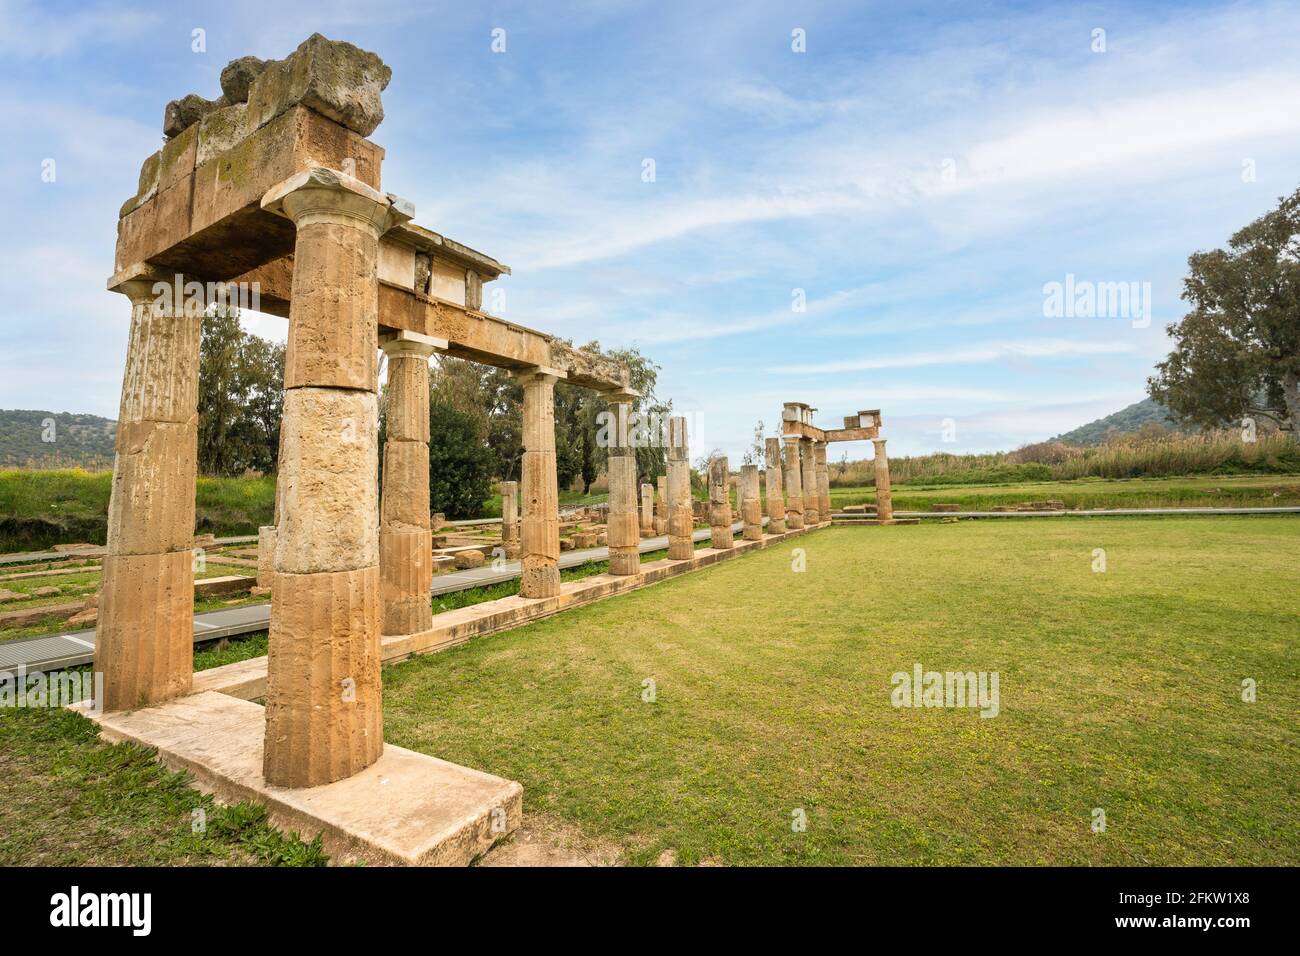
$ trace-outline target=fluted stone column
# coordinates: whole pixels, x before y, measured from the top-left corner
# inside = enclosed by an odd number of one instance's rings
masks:
[[[433,574],[429,476],[429,358],[435,351],[447,348],[447,342],[413,332],[403,331],[385,334],[379,341],[388,358],[388,410],[383,462],[383,484],[381,502],[380,559],[383,612],[382,634],[400,635],[424,632],[432,626],[431,587]]]
[[[640,504],[640,532],[643,537],[654,536],[654,486],[649,483],[642,483],[640,487],[641,491]]]
[[[802,475],[800,462],[798,437],[784,437],[784,464],[783,475],[787,514],[787,527],[792,530],[804,529],[804,508],[802,486]]]
[[[187,316],[183,296],[155,294],[156,281],[176,287],[176,276],[142,274],[111,286],[131,299],[132,311],[120,405],[93,671],[103,674],[102,709],[113,711],[150,705],[187,693],[191,688],[193,649],[193,569],[200,317],[198,308]]]
[[[635,449],[631,447],[629,430],[632,402],[637,396],[635,392],[621,391],[602,395],[609,403],[613,424],[608,451],[608,510],[606,530],[609,554],[609,573],[617,575],[629,575],[639,572],[640,556],[639,548],[640,530],[637,509],[637,465]]]
[[[814,443],[811,439],[803,438],[800,442],[801,474],[804,522],[806,527],[812,527],[821,523],[819,497],[815,463]]]
[[[296,227],[279,480],[282,486],[268,655],[264,773],[267,783],[285,787],[309,787],[349,777],[375,762],[384,751],[380,671],[381,606],[377,456],[377,264],[379,235],[409,216],[397,202],[345,174],[318,169],[305,171],[269,191],[262,207],[289,217]]]
[[[819,496],[819,514],[824,522],[829,522],[831,518],[831,508],[828,461],[828,451],[826,443],[818,442],[814,444],[815,463]]]
[[[767,494],[768,534],[783,534],[786,530],[786,506],[784,497],[780,440],[774,437],[765,439],[765,475]]]
[[[270,589],[274,575],[274,558],[277,530],[275,525],[260,526],[258,530],[258,540],[257,575],[256,584],[258,588]]]
[[[694,544],[693,540],[694,518],[690,482],[687,422],[686,417],[670,417],[668,425],[669,441],[667,455],[668,529],[668,557],[673,560],[686,560],[694,557]]]
[[[667,478],[665,474],[656,479],[656,494],[654,512],[654,527],[656,535],[663,535],[667,533],[668,515],[668,503]]]
[[[505,557],[513,560],[519,556],[519,534],[518,483],[514,481],[504,481],[501,486],[502,500],[502,545]]]
[[[711,461],[709,465],[710,521],[711,530],[712,547],[716,549],[728,549],[733,547],[732,516],[728,479],[729,471],[727,456],[719,456]]]
[[[762,509],[758,466],[754,464],[742,465],[738,487],[738,493],[741,516],[743,523],[742,536],[743,540],[762,540]]]
[[[552,369],[536,368],[516,373],[523,387],[523,430],[521,551],[522,559],[521,596],[529,598],[553,597],[560,593],[559,560],[559,515],[554,426],[554,385],[561,374]]]
[[[875,454],[875,470],[877,517],[881,523],[889,523],[893,522],[892,503],[892,495],[885,439],[873,439]]]

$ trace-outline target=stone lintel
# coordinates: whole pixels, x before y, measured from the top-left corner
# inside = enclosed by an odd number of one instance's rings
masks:
[[[868,428],[849,428],[828,430],[823,433],[823,442],[837,442],[871,440],[878,437],[879,430],[876,426]]]
[[[825,431],[807,423],[796,421],[783,421],[783,437],[787,440],[795,440],[799,439],[819,441],[825,441]]]

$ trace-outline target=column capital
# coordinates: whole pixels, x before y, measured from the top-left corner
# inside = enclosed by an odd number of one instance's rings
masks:
[[[107,280],[106,289],[126,295],[135,303],[154,297],[153,287],[157,282],[171,283],[175,281],[177,275],[147,262],[138,262],[130,265],[116,273]]]
[[[445,351],[449,346],[448,340],[422,334],[407,330],[396,330],[379,333],[379,347],[391,358],[408,356],[428,359],[435,352]]]
[[[353,177],[338,171],[321,167],[314,167],[303,171],[274,186],[262,196],[261,209],[292,219],[297,227],[314,222],[332,222],[347,221],[369,228],[380,236],[392,228],[413,218],[415,210],[412,202],[384,194]]]
[[[567,373],[561,370],[542,366],[530,366],[524,368],[511,370],[511,374],[521,385],[538,384],[554,384],[557,380],[567,378]]]
[[[642,397],[640,392],[629,387],[622,387],[618,388],[603,390],[599,390],[598,395],[607,402],[611,404],[630,404]]]

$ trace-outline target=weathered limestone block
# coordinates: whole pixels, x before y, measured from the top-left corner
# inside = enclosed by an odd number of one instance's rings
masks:
[[[820,496],[817,490],[817,482],[813,441],[805,438],[800,440],[800,465],[803,506],[803,517],[805,526],[810,527],[820,524],[819,503]]]
[[[787,436],[784,440],[784,464],[783,475],[787,514],[787,527],[792,530],[804,529],[804,506],[802,486],[802,475],[799,452],[799,438]]]
[[[889,473],[885,439],[873,439],[875,458],[875,485],[877,518],[884,524],[893,522],[892,501],[892,492]]]
[[[103,587],[99,605],[94,671],[104,676],[103,710],[112,711],[142,707],[187,693],[191,687],[193,652],[193,558],[189,550],[159,554],[107,555],[103,562]]]
[[[477,550],[459,551],[454,557],[455,567],[459,569],[470,569],[482,567],[486,564],[486,559],[482,551]]]
[[[630,372],[624,364],[599,352],[570,346],[562,342],[552,341],[549,345],[550,360],[555,369],[563,374],[569,381],[594,387],[613,388],[627,388],[630,383]]]
[[[520,595],[527,598],[555,597],[560,591],[558,560],[560,548],[559,535],[558,495],[554,438],[554,386],[557,376],[552,370],[536,369],[519,373],[518,378],[523,386],[522,433],[524,450],[522,460],[521,580]]]
[[[364,136],[369,136],[384,118],[381,95],[391,79],[391,71],[377,55],[342,41],[331,41],[316,32],[285,59],[269,61],[249,85],[248,102],[260,125],[299,103]]]
[[[181,98],[168,102],[165,107],[163,126],[164,137],[172,138],[177,137],[211,112],[228,105],[224,97],[213,100],[209,100],[196,94],[189,94]]]
[[[259,527],[258,544],[257,586],[261,588],[270,588],[274,577],[274,560],[277,531],[275,525]]]
[[[197,439],[197,416],[184,423],[146,421],[119,425],[108,519],[109,552],[116,554],[149,554],[172,551],[190,552],[194,530]]]
[[[783,534],[786,530],[786,508],[783,490],[784,486],[782,471],[783,471],[780,441],[777,437],[766,438],[764,445],[765,459],[765,475],[767,495],[768,534]]]
[[[743,540],[762,540],[762,510],[758,467],[754,464],[742,465],[739,488],[741,517],[743,522],[742,536]]]
[[[656,484],[656,494],[654,510],[654,530],[656,535],[662,535],[666,533],[668,512],[667,476],[666,475],[657,477]]]
[[[275,786],[304,787],[319,785],[350,776],[377,760],[383,749],[380,667],[381,602],[379,568],[375,565],[352,570],[312,574],[278,573],[276,581],[268,651],[264,772],[267,782]]]
[[[295,260],[293,295],[295,303],[302,297],[315,300],[304,316],[308,323],[290,341],[286,355],[285,388],[303,385],[319,385],[374,390],[378,384],[373,329],[377,321],[377,289],[373,296],[362,286],[346,289],[330,283],[325,276],[341,273],[364,274],[373,271],[377,244],[367,235],[349,226],[321,221],[303,226],[298,237],[311,236],[302,258]]]
[[[252,83],[264,72],[268,62],[251,55],[232,60],[221,70],[220,83],[225,101],[234,104],[247,102]]]
[[[640,487],[641,491],[640,504],[640,532],[643,537],[653,536],[654,532],[654,486],[649,483],[642,483]]]
[[[422,530],[430,527],[429,448],[423,441],[397,441],[390,438],[385,444],[383,454],[383,484],[381,520],[383,526],[395,530]]]
[[[510,559],[518,558],[519,548],[518,502],[518,483],[514,481],[502,482],[501,492],[502,496],[502,543],[505,556]]]
[[[716,549],[728,549],[734,546],[729,488],[729,468],[727,456],[720,456],[710,461],[709,466],[710,521],[712,547]]]
[[[247,104],[237,103],[213,110],[202,117],[193,128],[197,131],[197,151],[193,161],[196,168],[210,162],[234,150],[252,131],[249,127]]]
[[[279,482],[283,491],[275,567],[278,573],[300,574],[353,570],[378,565],[378,483],[375,465],[377,454],[377,396],[372,392],[327,388],[298,388],[285,390]]]
[[[430,592],[433,571],[432,552],[432,533],[427,530],[397,530],[382,528],[380,536],[380,563],[382,610],[382,632],[388,636],[422,632],[432,626],[432,614]]]
[[[668,558],[674,560],[686,560],[694,557],[693,531],[694,527],[694,512],[690,485],[689,458],[689,441],[686,417],[674,416],[668,421],[667,488],[669,513],[668,528]]]
[[[819,499],[819,513],[824,521],[831,521],[831,503],[826,443],[818,442],[814,446],[816,472],[817,476]]]

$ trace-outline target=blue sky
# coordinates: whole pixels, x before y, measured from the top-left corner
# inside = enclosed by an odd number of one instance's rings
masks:
[[[159,146],[164,103],[189,92],[218,96],[218,72],[234,56],[283,57],[313,30],[378,52],[393,69],[384,122],[372,138],[387,149],[383,187],[415,202],[418,221],[510,264],[503,315],[524,325],[607,346],[637,345],[662,366],[659,392],[696,418],[692,456],[717,446],[738,457],[759,418],[774,429],[784,399],[814,404],[824,427],[861,408],[882,407],[891,454],[1005,449],[1055,434],[1141,399],[1152,363],[1169,351],[1163,325],[1182,316],[1179,287],[1189,252],[1214,246],[1300,184],[1300,7],[1273,3],[1011,4],[569,3],[412,4],[312,3],[132,4],[0,3],[0,104],[9,134],[1,147],[0,406],[116,414],[129,308],[107,291],[118,207],[133,191],[141,160]],[[1044,316],[1044,284],[1077,281],[1151,283],[1152,320]],[[251,331],[283,339],[284,320],[246,315]],[[56,182],[41,181],[43,159],[57,160]],[[194,28],[206,30],[206,53],[191,52]],[[493,29],[505,29],[506,52],[490,50]],[[806,31],[806,53],[791,50],[794,29]],[[645,158],[655,160],[655,182],[642,181]],[[794,290],[804,289],[806,312],[792,309]],[[1094,30],[1105,30],[1105,52],[1095,52]],[[952,419],[956,440],[944,441],[943,419]]]

